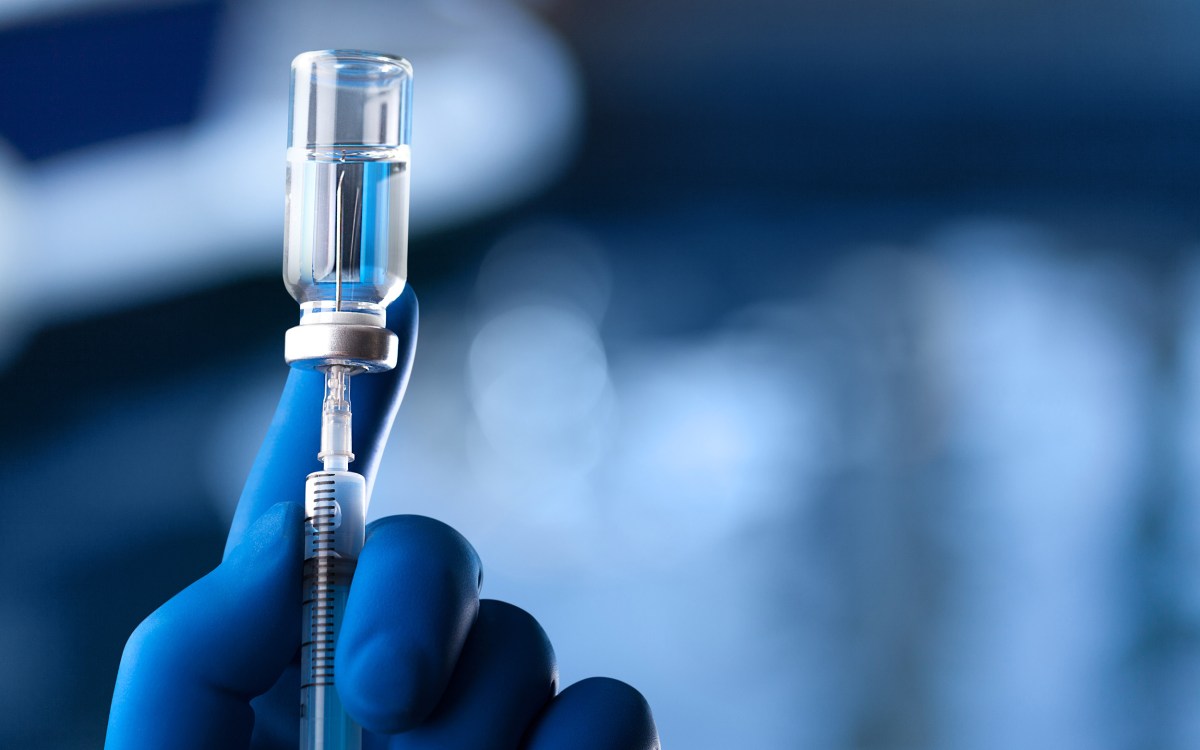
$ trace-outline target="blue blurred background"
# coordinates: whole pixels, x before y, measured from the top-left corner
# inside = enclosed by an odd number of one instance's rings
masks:
[[[298,315],[279,278],[288,61],[303,49],[356,46],[405,54],[417,70],[410,281],[421,296],[421,337],[410,389],[382,467],[370,515],[417,512],[449,521],[477,545],[487,569],[485,592],[534,612],[556,644],[564,683],[603,673],[635,683],[651,701],[667,748],[1009,749],[1196,748],[1200,743],[1200,234],[1200,5],[1180,1],[680,0],[379,2],[7,0],[0,4],[0,386],[6,395],[0,445],[4,555],[17,567],[0,602],[0,747],[99,747],[121,645],[145,614],[218,562],[234,502],[283,380],[282,334]]]

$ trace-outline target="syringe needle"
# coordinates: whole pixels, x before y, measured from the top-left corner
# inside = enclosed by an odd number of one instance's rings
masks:
[[[350,375],[354,373],[351,368],[340,365],[331,365],[326,372],[326,387],[322,410],[321,447],[318,456],[327,471],[347,471],[349,463],[355,458],[352,449],[352,416],[349,397]]]

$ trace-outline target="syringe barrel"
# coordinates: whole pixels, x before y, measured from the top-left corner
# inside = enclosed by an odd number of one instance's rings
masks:
[[[364,544],[366,503],[365,480],[361,475],[346,471],[321,471],[308,475],[305,492],[306,529],[303,592],[303,623],[301,653],[301,750],[360,750],[361,730],[345,713],[337,691],[335,673],[335,650],[356,565]]]

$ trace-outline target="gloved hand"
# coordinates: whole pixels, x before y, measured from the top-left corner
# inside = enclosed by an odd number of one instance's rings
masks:
[[[644,697],[623,682],[599,677],[582,681],[557,694],[556,659],[544,632],[531,616],[509,603],[478,599],[482,565],[470,544],[449,526],[420,516],[394,516],[371,523],[354,579],[337,648],[335,671],[344,708],[363,726],[365,748],[423,749],[644,750],[660,747],[654,723]],[[320,374],[293,371],[240,499],[221,564],[150,615],[129,638],[119,669],[106,740],[107,749],[294,748],[299,747],[299,674],[304,478],[317,469],[323,379]],[[401,344],[400,365],[390,373],[354,379],[354,468],[371,483],[410,372],[417,331],[417,301],[409,288],[388,312]]]

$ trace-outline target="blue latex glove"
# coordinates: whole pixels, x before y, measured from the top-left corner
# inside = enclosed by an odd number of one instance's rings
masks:
[[[365,748],[423,749],[640,750],[660,747],[654,723],[644,697],[623,682],[601,678],[585,679],[556,695],[557,673],[553,649],[535,619],[515,606],[479,598],[482,565],[470,544],[448,525],[420,516],[393,516],[371,524],[354,579],[337,650],[338,687],[346,709],[364,728]],[[107,749],[297,748],[299,743],[299,659],[304,477],[321,466],[316,461],[324,380],[320,374],[293,371],[240,499],[222,564],[152,613],[133,633],[124,651],[115,689],[106,742]],[[388,311],[401,343],[400,365],[391,373],[356,378],[354,399],[356,467],[370,486],[411,369],[417,329],[417,301],[410,289]]]

